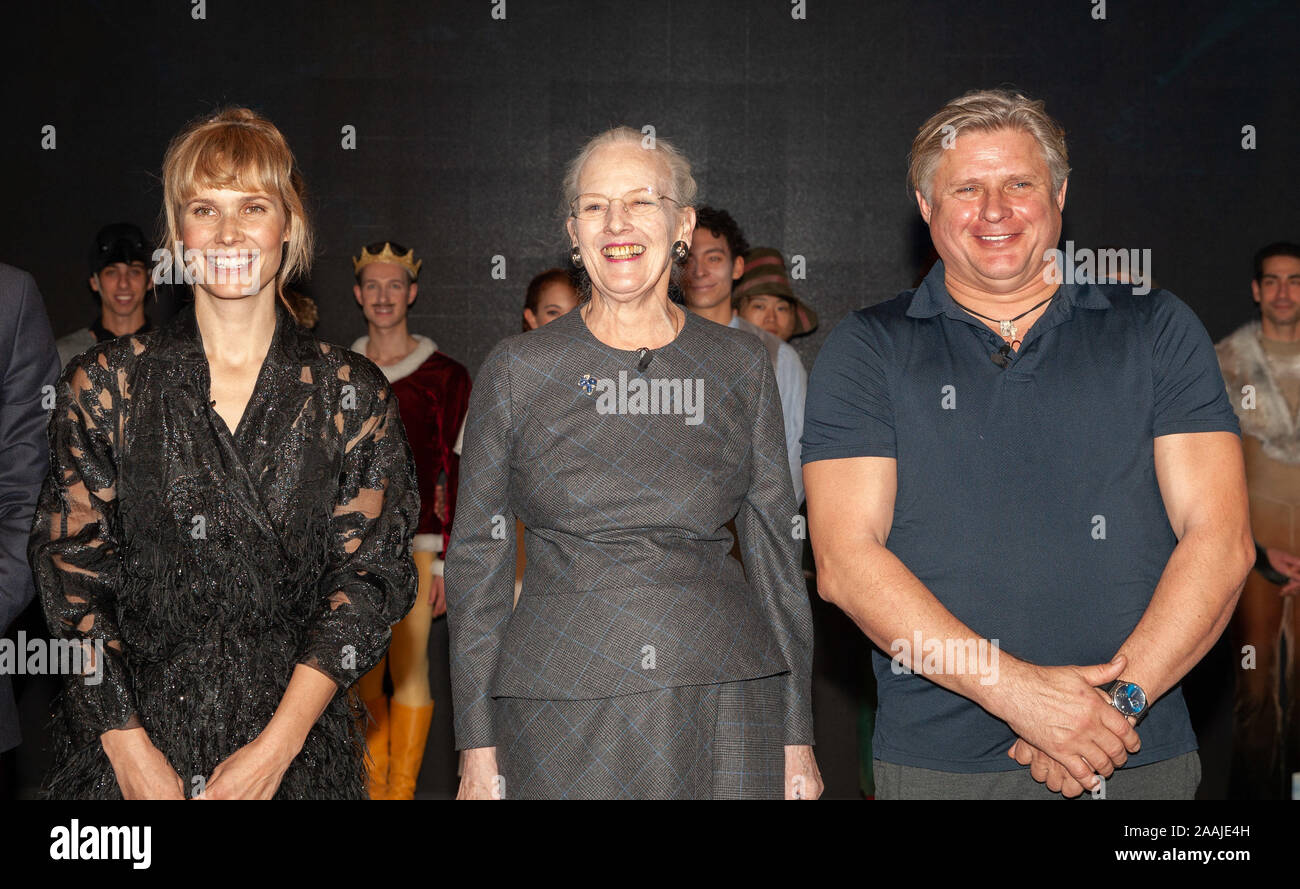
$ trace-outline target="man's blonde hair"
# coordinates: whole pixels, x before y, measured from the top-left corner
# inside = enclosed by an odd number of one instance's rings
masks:
[[[1058,193],[1070,172],[1064,128],[1046,113],[1043,101],[1029,99],[1021,94],[1005,90],[980,90],[969,92],[949,102],[921,126],[912,144],[909,160],[908,182],[911,189],[919,191],[927,202],[931,202],[933,178],[945,148],[950,148],[957,135],[964,131],[989,132],[1006,128],[1029,133],[1041,148],[1051,177],[1053,194]]]

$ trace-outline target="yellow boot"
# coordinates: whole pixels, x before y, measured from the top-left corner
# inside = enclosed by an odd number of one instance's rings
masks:
[[[365,702],[365,707],[369,715],[366,731],[366,737],[369,754],[367,761],[369,795],[372,800],[386,799],[389,787],[390,757],[390,717],[389,700],[385,695]]]
[[[391,705],[390,763],[389,784],[387,799],[402,800],[413,800],[416,783],[424,753],[434,707],[433,703],[420,707],[409,707],[393,701]]]

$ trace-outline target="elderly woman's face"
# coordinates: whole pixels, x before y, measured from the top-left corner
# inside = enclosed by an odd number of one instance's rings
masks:
[[[579,176],[579,194],[602,194],[612,199],[604,215],[595,219],[568,219],[568,231],[579,247],[594,291],[607,298],[627,300],[643,295],[661,286],[666,294],[671,267],[671,244],[680,239],[689,243],[694,219],[693,211],[681,209],[671,201],[665,201],[657,211],[644,215],[630,214],[621,199],[630,192],[650,187],[660,194],[675,197],[670,191],[667,171],[655,153],[634,143],[620,143],[601,147],[589,157]]]

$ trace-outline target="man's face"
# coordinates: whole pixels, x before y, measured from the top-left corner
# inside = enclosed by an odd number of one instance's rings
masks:
[[[1058,246],[1066,184],[1053,194],[1050,174],[1041,149],[1030,133],[1005,128],[993,132],[962,132],[951,149],[944,150],[931,185],[931,202],[916,194],[922,215],[930,227],[933,243],[945,267],[946,275],[967,287],[992,294],[1009,294],[1044,282],[1045,252]]]
[[[1263,261],[1261,279],[1252,282],[1253,297],[1260,307],[1262,316],[1272,324],[1280,326],[1292,326],[1300,322],[1300,259],[1288,256],[1273,256]]]
[[[732,257],[726,239],[703,227],[697,227],[692,242],[685,268],[684,293],[686,305],[693,310],[706,310],[714,307],[724,300],[730,300],[733,281],[743,274],[744,262],[743,257]]]
[[[742,318],[787,341],[793,336],[796,320],[794,308],[789,301],[777,296],[768,294],[761,294],[744,298],[738,308],[738,313]]]
[[[129,317],[138,311],[150,286],[150,274],[145,264],[139,261],[130,263],[118,262],[106,266],[98,273],[90,278],[90,287],[100,295],[103,310],[124,317]]]
[[[409,281],[406,269],[394,263],[369,263],[360,271],[360,283],[354,286],[354,295],[362,309],[367,322],[375,327],[386,328],[395,326],[405,319],[408,307],[416,299],[418,284]]]

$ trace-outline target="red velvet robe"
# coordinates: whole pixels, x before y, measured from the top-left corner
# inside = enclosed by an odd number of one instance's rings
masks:
[[[413,334],[419,345],[407,358],[397,364],[381,368],[398,400],[400,414],[416,464],[421,505],[419,525],[413,543],[413,549],[445,553],[454,516],[460,457],[453,451],[466,414],[472,381],[464,366],[438,350],[431,339]],[[362,337],[352,344],[352,350],[364,355],[369,337]]]

